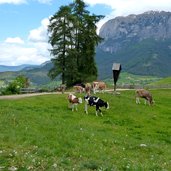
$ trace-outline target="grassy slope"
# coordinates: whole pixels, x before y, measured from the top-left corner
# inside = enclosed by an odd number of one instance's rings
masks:
[[[117,82],[117,85],[139,85],[144,86],[150,83],[152,83],[157,81],[161,79],[162,78],[151,76],[146,76],[134,75],[129,73],[123,72],[121,72],[119,76],[119,78]],[[113,78],[111,79],[106,79],[105,82],[110,86],[112,85],[113,88]]]
[[[33,97],[16,100],[0,100],[0,107],[0,168],[7,170],[13,166],[21,170],[44,170],[48,171],[55,170],[140,170],[169,170],[171,165],[171,115],[170,117],[171,109],[170,104],[171,94],[171,90],[153,90],[152,92],[155,98],[156,104],[152,107],[141,104],[136,106],[133,91],[122,91],[120,96],[115,96],[111,94],[99,94],[100,97],[110,102],[110,110],[103,110],[104,117],[95,117],[95,107],[89,108],[89,115],[84,114],[84,104],[79,105],[76,113],[67,108],[67,104],[66,95],[50,95]]]
[[[171,85],[171,77],[166,77],[168,78],[164,78],[158,81],[150,83],[149,85]]]

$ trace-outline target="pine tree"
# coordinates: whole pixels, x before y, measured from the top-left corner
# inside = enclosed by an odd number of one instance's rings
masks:
[[[51,55],[53,55],[53,57],[51,60],[53,63],[54,64],[52,69],[49,72],[49,76],[53,79],[60,74],[61,74],[62,80],[62,84],[64,84],[66,80],[65,81],[66,65],[66,59],[68,55],[68,51],[72,45],[72,37],[71,33],[72,25],[72,21],[71,10],[69,6],[62,6],[58,12],[53,16],[50,19],[50,24],[48,28],[49,34],[50,32],[49,41],[52,47],[51,51]]]
[[[52,60],[54,67],[50,70],[49,75],[51,78],[55,78],[57,75],[61,74],[62,78],[62,83],[66,83],[69,86],[78,83],[82,82],[91,81],[97,78],[97,69],[94,58],[95,54],[95,47],[102,39],[97,35],[96,30],[97,29],[95,24],[100,20],[103,16],[90,15],[89,11],[87,11],[85,3],[81,0],[74,0],[76,1],[68,6],[62,6],[58,12],[50,19],[49,31],[50,35],[49,40],[52,46],[51,54],[55,57]]]

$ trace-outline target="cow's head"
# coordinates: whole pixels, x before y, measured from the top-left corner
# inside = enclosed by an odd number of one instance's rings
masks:
[[[84,99],[87,103],[90,97],[88,96],[84,96]]]
[[[109,103],[107,101],[105,104],[106,109],[109,109]]]
[[[80,96],[78,99],[78,103],[82,103],[82,98]]]

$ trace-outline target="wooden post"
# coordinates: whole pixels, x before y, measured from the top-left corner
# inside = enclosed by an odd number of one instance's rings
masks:
[[[116,83],[119,77],[119,76],[121,69],[121,64],[117,63],[113,63],[113,67],[112,68],[113,72],[114,86],[114,94],[116,94]]]

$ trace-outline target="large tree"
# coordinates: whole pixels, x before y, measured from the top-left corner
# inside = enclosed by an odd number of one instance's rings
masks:
[[[97,70],[94,58],[95,54],[95,48],[97,44],[101,41],[101,38],[97,35],[96,30],[96,24],[103,16],[90,15],[89,11],[87,11],[85,3],[81,0],[76,0],[68,6],[62,6],[58,12],[50,19],[49,31],[50,35],[49,40],[52,46],[51,54],[53,55],[52,61],[55,66],[50,70],[49,75],[53,78],[60,74],[62,75],[62,83],[65,83],[70,86],[71,85],[80,82],[91,81],[97,78]]]
[[[72,23],[71,8],[68,6],[62,6],[56,14],[50,18],[50,24],[48,28],[49,33],[49,41],[52,47],[51,51],[51,55],[54,57],[51,60],[53,63],[54,64],[52,69],[49,72],[49,76],[53,79],[60,74],[61,74],[62,78],[62,83],[64,84],[66,80],[65,81],[66,65],[66,59],[69,53],[68,52],[68,51],[71,47],[73,43],[71,31],[72,29]]]

